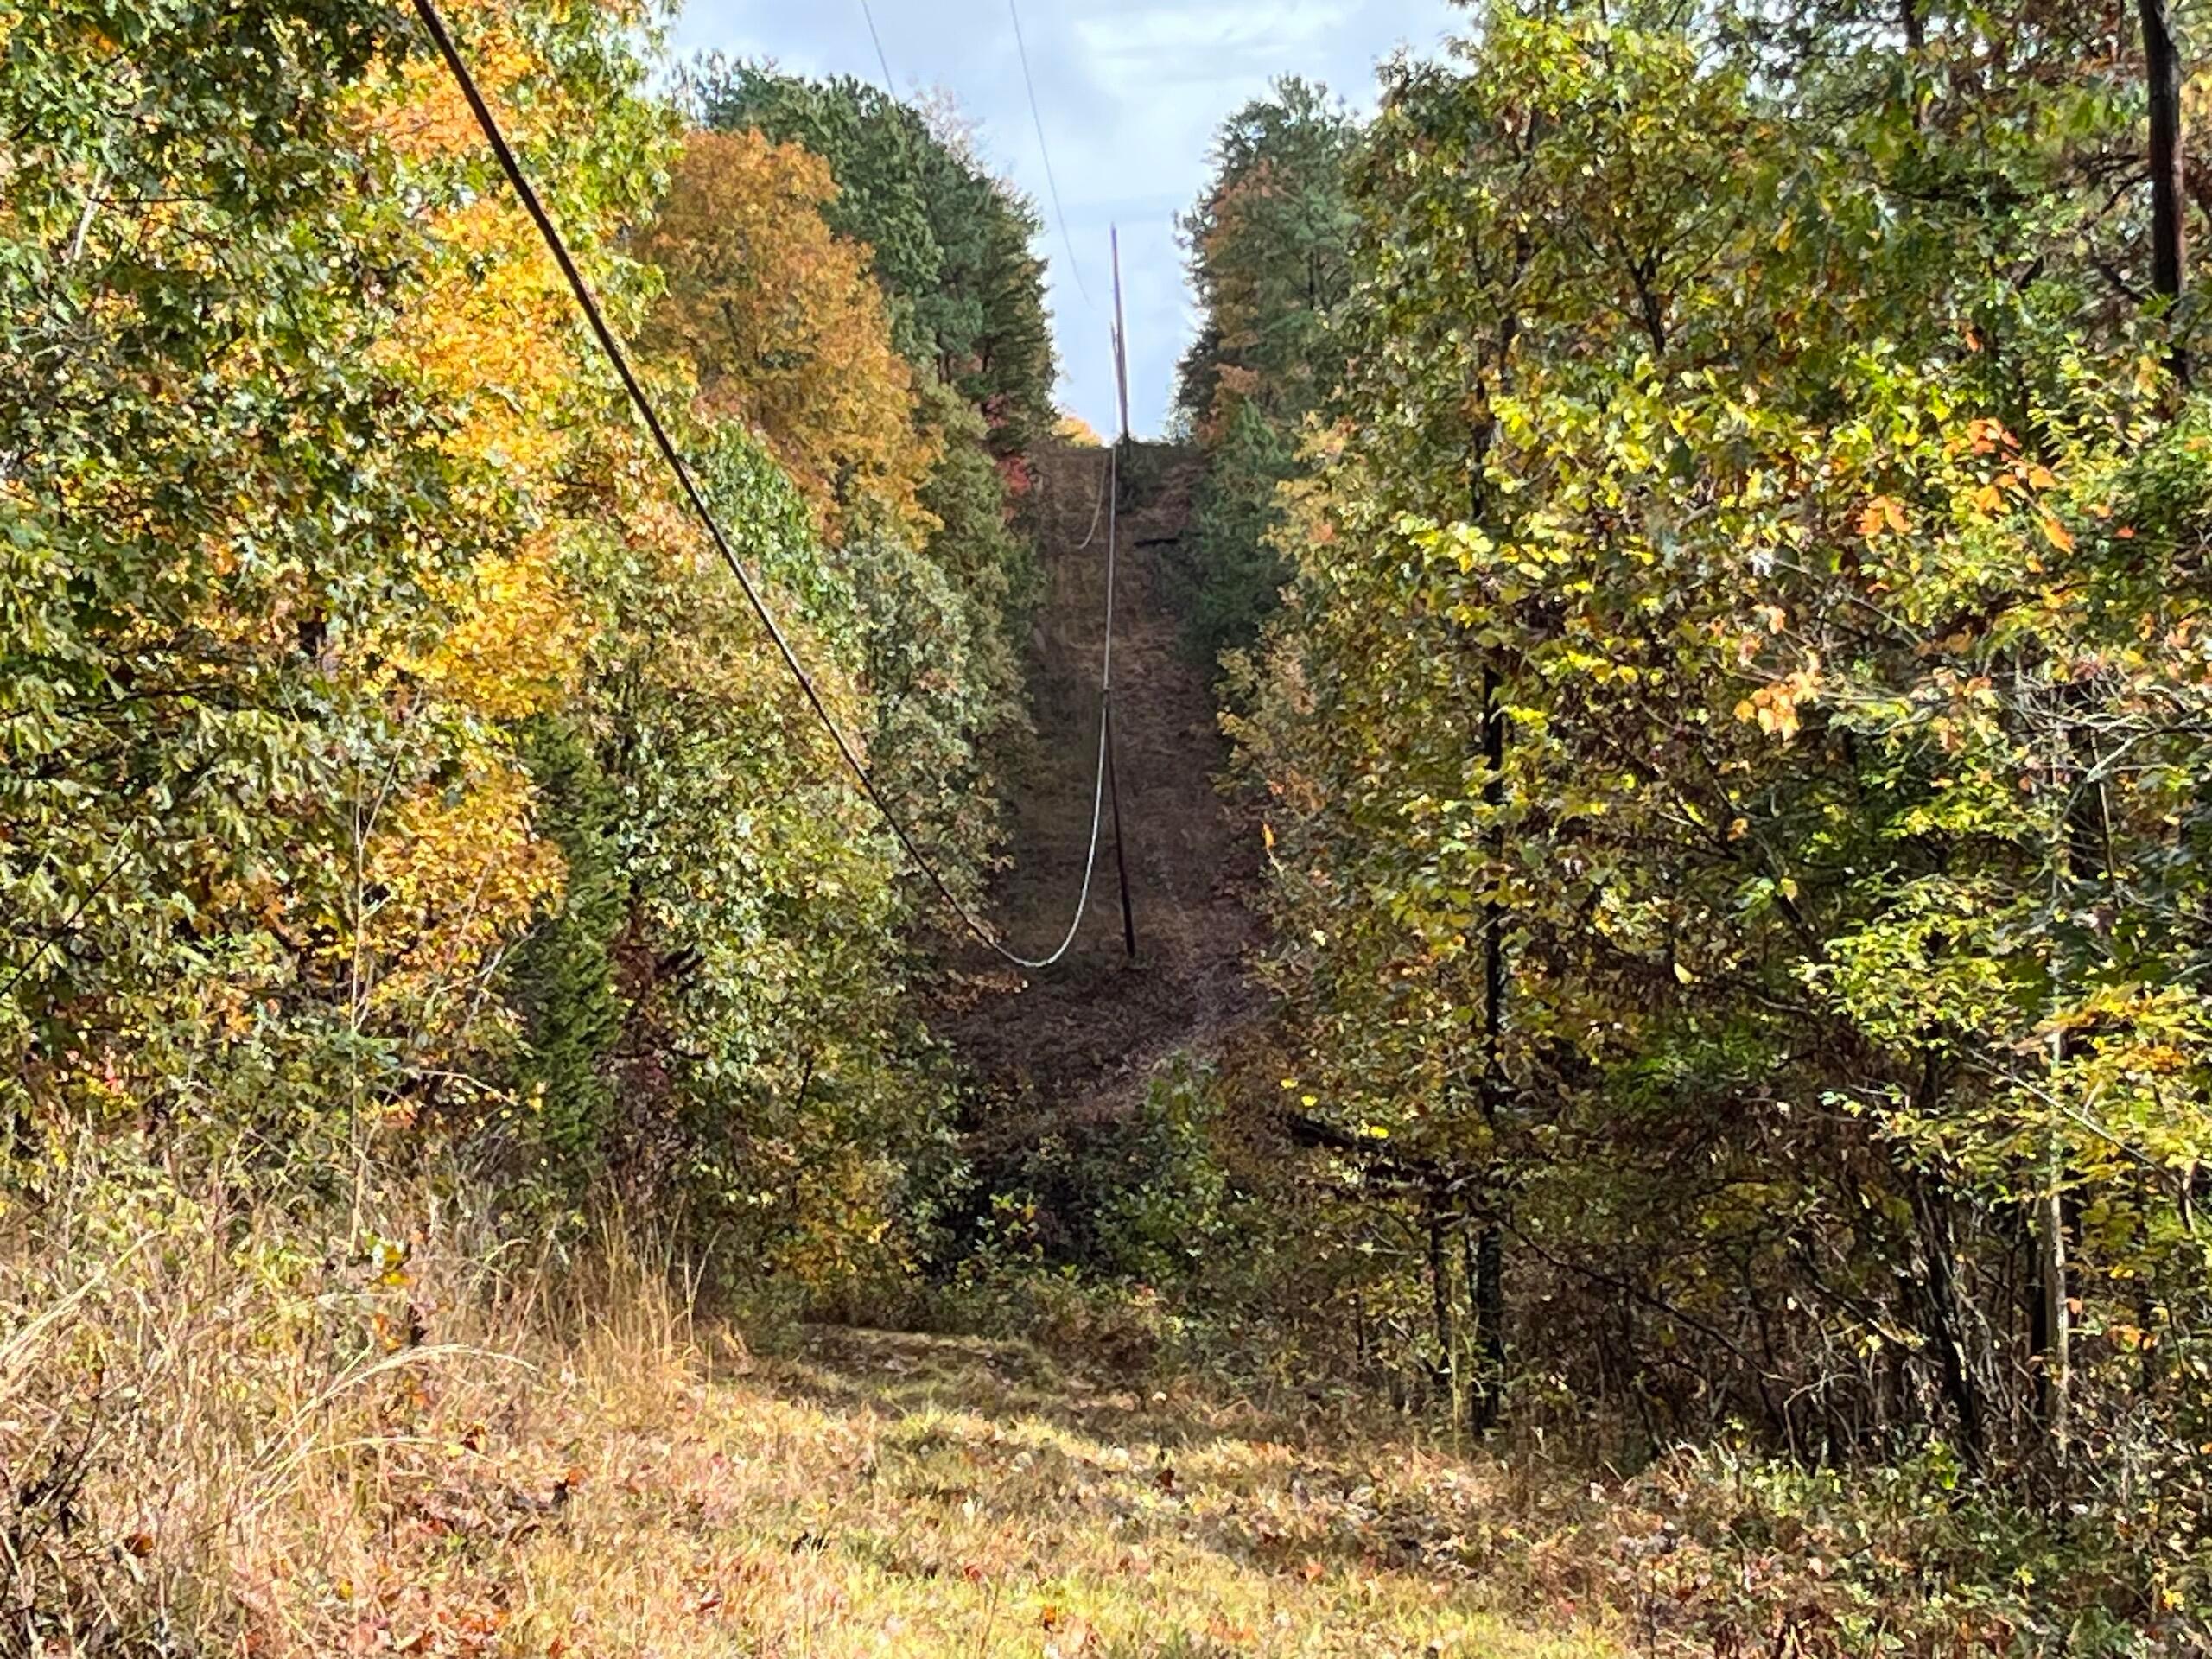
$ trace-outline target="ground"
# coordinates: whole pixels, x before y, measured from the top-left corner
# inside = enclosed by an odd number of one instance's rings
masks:
[[[1005,1342],[817,1327],[785,1357],[744,1356],[726,1338],[641,1364],[656,1344],[627,1338],[514,1422],[494,1486],[461,1501],[463,1515],[526,1515],[528,1531],[479,1619],[494,1651],[514,1654],[1043,1656],[1591,1656],[1618,1651],[1603,1628],[1567,1605],[1500,1606],[1481,1572],[1499,1471],[1424,1445],[1402,1422],[1382,1433],[1310,1407],[1281,1414],[1185,1384],[1160,1393]],[[1188,513],[1189,462],[1157,449],[1120,519],[1116,669],[1121,800],[1140,951],[1126,959],[1109,827],[1085,922],[1064,965],[1021,973],[971,944],[947,947],[932,1013],[978,1085],[970,1150],[1013,1163],[1046,1132],[1071,1137],[1135,1104],[1154,1064],[1178,1050],[1205,1051],[1258,1008],[1245,964],[1260,931],[1245,902],[1258,851],[1213,780],[1225,759],[1205,675],[1185,657],[1160,592],[1160,551]],[[990,911],[1016,950],[1039,955],[1065,931],[1089,842],[1107,527],[1096,524],[1105,452],[1064,446],[1043,460],[1043,580],[1028,664],[1035,735],[1004,758],[1013,835]]]
[[[564,1440],[570,1464],[520,1503],[538,1522],[502,1576],[527,1589],[527,1610],[486,1637],[488,1652],[546,1655],[982,1656],[1452,1655],[1546,1659],[1619,1653],[1613,1637],[1564,1608],[1500,1610],[1477,1572],[1491,1471],[1409,1440],[1391,1441],[1189,1393],[1145,1395],[1050,1363],[1017,1344],[823,1330],[791,1358],[736,1362],[747,1374],[720,1382],[679,1371],[579,1383],[543,1408],[537,1433]],[[517,1512],[517,1500],[477,1492],[473,1509]]]
[[[306,1658],[391,1652],[457,1659],[766,1659],[1387,1655],[1555,1659],[1619,1652],[1590,1579],[1525,1571],[1514,1465],[1452,1455],[1404,1419],[1352,1420],[1344,1405],[1300,1398],[1275,1409],[1217,1386],[1116,1370],[1102,1344],[1079,1364],[1021,1343],[782,1325],[767,1356],[738,1327],[699,1325],[676,1262],[643,1257],[619,1221],[575,1259],[518,1255],[449,1215],[374,1268],[310,1268],[285,1215],[186,1205],[156,1184],[145,1196],[147,1240],[0,1343],[0,1652],[54,1659]],[[1176,1051],[1213,1052],[1262,1011],[1247,967],[1261,931],[1245,901],[1259,859],[1254,835],[1214,787],[1224,756],[1205,676],[1180,652],[1158,563],[1188,510],[1188,460],[1154,449],[1120,529],[1116,678],[1121,796],[1141,950],[1126,960],[1110,841],[1085,926],[1064,969],[1017,974],[978,948],[945,947],[932,1015],[976,1083],[968,1147],[986,1183],[1050,1135],[1067,1145],[1137,1104],[1154,1065]],[[1104,453],[1067,446],[1046,457],[1042,594],[1029,664],[1036,733],[1007,759],[1014,836],[991,913],[1027,950],[1065,931],[1087,842],[1107,531],[1087,537]],[[32,1284],[48,1247],[35,1233],[0,1242],[0,1260]],[[67,1344],[87,1387],[29,1392]]]
[[[689,1364],[652,1370],[645,1383],[575,1393],[539,1432],[573,1446],[574,1468],[541,1478],[561,1509],[522,1561],[531,1611],[505,1630],[509,1649],[536,1653],[988,1656],[1598,1655],[1618,1649],[1569,1607],[1497,1607],[1481,1573],[1496,1474],[1407,1437],[1355,1430],[1337,1414],[1276,1414],[1185,1386],[1164,1393],[1049,1361],[1021,1344],[817,1328],[791,1357],[740,1360],[741,1376],[710,1381]],[[950,949],[938,989],[937,1021],[978,1084],[970,1150],[1014,1164],[1046,1132],[1068,1137],[1134,1106],[1154,1064],[1177,1050],[1206,1051],[1258,1007],[1245,965],[1260,931],[1244,900],[1257,863],[1253,834],[1214,788],[1224,755],[1205,675],[1185,657],[1160,591],[1160,553],[1186,518],[1192,467],[1173,451],[1150,450],[1119,518],[1115,671],[1120,798],[1140,951],[1126,958],[1109,823],[1085,921],[1065,964],[1022,973],[971,944]],[[1005,758],[1013,836],[990,912],[1019,952],[1040,955],[1065,931],[1089,842],[1108,531],[1099,509],[1106,453],[1071,445],[1043,458],[1042,593],[1028,662],[1035,736]]]
[[[1113,680],[1121,816],[1139,951],[1126,957],[1111,821],[1105,823],[1090,906],[1068,958],[1050,970],[1019,971],[969,941],[945,951],[931,1019],[978,1084],[969,1144],[987,1184],[1048,1132],[1068,1135],[1134,1107],[1153,1066],[1178,1051],[1206,1057],[1259,1006],[1246,966],[1262,931],[1248,904],[1261,861],[1258,826],[1222,797],[1216,780],[1229,760],[1207,676],[1181,647],[1180,623],[1164,598],[1160,556],[1186,522],[1197,461],[1169,446],[1140,446],[1123,480],[1124,510],[1118,514]],[[1074,908],[1090,830],[1105,597],[1107,518],[1101,510],[1106,450],[1053,445],[1039,455],[1041,588],[1027,655],[1033,736],[1001,757],[1010,830],[1007,864],[991,893],[990,915],[1018,954],[1039,957],[1061,939]]]

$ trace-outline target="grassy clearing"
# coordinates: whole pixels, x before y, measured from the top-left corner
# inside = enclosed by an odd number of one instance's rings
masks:
[[[1406,1446],[1319,1446],[1300,1425],[1189,1395],[1146,1396],[1077,1376],[1009,1344],[853,1332],[817,1332],[799,1358],[766,1363],[730,1383],[663,1376],[648,1401],[620,1389],[591,1402],[588,1460],[597,1496],[532,1551],[525,1567],[535,1594],[518,1650],[591,1652],[979,1655],[1431,1654],[1580,1656],[1617,1651],[1603,1635],[1566,1618],[1554,1635],[1503,1617],[1464,1557],[1485,1497],[1485,1479],[1459,1462]]]
[[[283,1214],[155,1181],[60,1205],[0,1244],[0,1653],[71,1655],[729,1656],[1414,1655],[1594,1656],[1618,1651],[1601,1624],[1521,1591],[1508,1608],[1482,1566],[1500,1475],[1419,1446],[1179,1389],[1155,1395],[1052,1365],[1021,1345],[842,1331],[811,1332],[788,1357],[754,1358],[732,1334],[694,1324],[667,1268],[611,1231],[576,1255],[495,1249],[490,1227],[417,1207],[412,1225],[382,1233],[356,1220],[324,1254]]]

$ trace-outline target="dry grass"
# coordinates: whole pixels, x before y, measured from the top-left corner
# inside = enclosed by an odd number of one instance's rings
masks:
[[[327,1248],[298,1219],[153,1179],[78,1198],[0,1242],[0,1654],[851,1656],[1611,1654],[1615,1643],[1563,1606],[1500,1613],[1482,1573],[1494,1477],[1433,1451],[1261,1414],[1194,1392],[1149,1396],[1052,1367],[1018,1346],[847,1332],[816,1333],[799,1358],[753,1362],[732,1337],[695,1328],[670,1272],[611,1228],[580,1259],[493,1247],[488,1227],[423,1205],[403,1233],[343,1226]]]
[[[1382,1654],[1591,1655],[1615,1649],[1588,1630],[1548,1637],[1500,1618],[1465,1556],[1484,1491],[1461,1465],[1404,1446],[1321,1447],[1295,1427],[1192,1396],[1166,1400],[1099,1386],[1008,1344],[842,1331],[816,1332],[803,1358],[766,1363],[738,1382],[613,1397],[591,1473],[600,1497],[531,1556],[534,1601],[523,1650],[696,1655]]]

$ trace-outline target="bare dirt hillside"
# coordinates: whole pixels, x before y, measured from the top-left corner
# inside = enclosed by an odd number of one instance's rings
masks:
[[[1122,813],[1139,949],[1134,964],[1125,957],[1109,823],[1102,840],[1091,904],[1075,946],[1058,968],[1028,973],[1013,969],[973,942],[948,949],[936,1023],[977,1079],[985,1104],[973,1128],[985,1154],[1007,1154],[1048,1128],[1065,1134],[1133,1105],[1152,1066],[1176,1049],[1205,1050],[1257,1005],[1244,965],[1260,930],[1245,900],[1257,873],[1257,830],[1226,804],[1215,785],[1227,758],[1206,677],[1179,647],[1179,623],[1165,601],[1160,559],[1185,524],[1196,464],[1172,448],[1141,445],[1128,468],[1120,518],[1114,679]],[[991,897],[990,914],[1014,950],[1037,957],[1058,944],[1072,912],[1090,833],[1106,578],[1106,521],[1097,511],[1108,456],[1103,449],[1058,447],[1042,457],[1042,590],[1027,657],[1034,734],[1003,765],[1011,805],[1009,861]]]

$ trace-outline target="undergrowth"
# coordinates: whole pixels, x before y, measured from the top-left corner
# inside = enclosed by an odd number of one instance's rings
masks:
[[[1102,1358],[1146,1389],[1229,1392],[1279,1416],[1337,1424],[1349,1440],[1427,1437],[1486,1473],[1484,1506],[1453,1536],[1452,1560],[1523,1611],[1605,1606],[1619,1615],[1641,1648],[1693,1654],[2142,1656],[2212,1652],[2201,1611],[2212,1595],[2212,1519],[2150,1495],[2195,1490],[2168,1470],[2111,1466],[2059,1493],[1981,1476],[1931,1427],[1882,1452],[1823,1461],[1789,1458],[1743,1427],[1703,1440],[1655,1440],[1645,1425],[1597,1410],[1564,1379],[1520,1370],[1504,1429],[1486,1437],[1465,1431],[1447,1368],[1424,1363],[1420,1306],[1398,1311],[1370,1294],[1363,1329],[1351,1328],[1356,1291],[1321,1271],[1292,1218],[1315,1220],[1284,1199],[1220,1075],[1185,1059],[1156,1073],[1140,1108],[1071,1146],[1046,1141],[1033,1154],[1034,1192],[1001,1195],[976,1248],[929,1310],[942,1329],[1019,1333],[1054,1354]],[[1039,1210],[1048,1193],[1092,1218],[1085,1263],[1053,1259]]]
[[[47,1199],[11,1206],[0,1231],[0,1652],[44,1655],[496,1653],[514,1607],[511,1589],[478,1569],[557,1522],[582,1482],[559,1427],[592,1392],[617,1386],[648,1410],[661,1389],[709,1363],[671,1262],[618,1218],[515,1236],[497,1216],[451,1196],[467,1188],[429,1169],[334,1203],[302,1190],[257,1189],[238,1172],[87,1153]]]
[[[904,1309],[918,1322],[1001,1332],[899,1336],[777,1318],[736,1323],[701,1312],[696,1273],[634,1217],[523,1223],[454,1196],[488,1190],[451,1167],[390,1168],[321,1193],[257,1185],[243,1173],[84,1150],[46,1198],[8,1211],[0,1242],[0,1653],[31,1656],[447,1656],[1484,1654],[2143,1655],[2209,1650],[2185,1614],[2194,1558],[2155,1564],[2110,1528],[2002,1502],[1974,1486],[1939,1443],[1885,1467],[1805,1469],[1726,1440],[1617,1471],[1560,1432],[1481,1444],[1433,1408],[1390,1412],[1376,1390],[1302,1366],[1290,1324],[1231,1320],[1174,1286],[1051,1269],[1024,1249],[1019,1206],[962,1281]],[[1128,1212],[1136,1241],[1160,1238],[1157,1205]],[[1191,1154],[1188,1122],[1169,1111],[1166,1143]]]
[[[1434,1453],[1342,1435],[1343,1424],[1281,1415],[1194,1380],[1134,1388],[1116,1366],[1056,1363],[1028,1344],[780,1325],[792,1351],[766,1357],[697,1306],[698,1276],[635,1217],[524,1224],[457,1196],[491,1190],[451,1166],[375,1167],[321,1194],[218,1169],[84,1148],[39,1202],[17,1201],[0,1230],[0,1653],[57,1659],[213,1655],[573,1656],[1503,1653],[1562,1658],[1613,1651],[1601,1628],[1578,1618],[1546,1638],[1449,1556],[1454,1511],[1437,1508],[1414,1548],[1376,1522],[1376,1481],[1397,1482],[1408,1514],[1469,1476]]]

